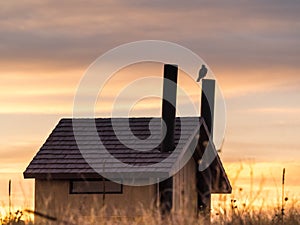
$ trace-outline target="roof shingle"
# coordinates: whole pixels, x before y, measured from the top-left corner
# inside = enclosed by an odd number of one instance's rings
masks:
[[[204,124],[203,119],[198,117],[184,117],[176,118],[175,135],[175,144],[180,151],[175,153],[167,152],[160,152],[161,130],[161,118],[152,118],[115,118],[114,119],[112,128],[112,118],[80,119],[61,119],[46,141],[32,160],[24,173],[24,178],[49,179],[97,178],[101,176],[95,170],[99,169],[99,165],[103,165],[103,160],[105,160],[105,172],[109,173],[132,172],[136,172],[137,168],[126,168],[122,167],[111,158],[112,157],[126,164],[141,167],[143,173],[168,173],[176,161],[180,156],[181,152],[186,151],[198,132],[197,129]],[[230,185],[218,155],[213,167],[218,167],[222,173],[223,179]],[[129,148],[122,143],[119,138],[125,139],[134,148]],[[96,126],[97,134],[95,137],[92,127]],[[81,152],[78,146],[78,137],[80,141]],[[73,127],[76,127],[76,135],[74,135]],[[150,120],[151,122],[151,134],[149,127]],[[137,143],[136,138],[143,141]],[[99,145],[99,139],[103,144],[103,146]],[[154,147],[149,150],[149,145]],[[117,137],[115,130],[119,133]],[[102,151],[104,146],[106,151]],[[112,156],[107,156],[108,152]],[[153,167],[148,168],[149,164]],[[129,128],[127,122],[129,120]],[[151,136],[151,139],[146,139]]]
[[[130,130],[126,125],[127,118],[114,118],[114,127],[112,127],[111,118],[98,118],[96,119],[75,119],[76,123],[73,123],[73,119],[61,119],[46,141],[40,149],[27,168],[24,173],[25,178],[34,178],[43,173],[51,174],[64,169],[68,169],[69,173],[78,172],[83,169],[91,173],[95,172],[86,161],[97,163],[99,156],[95,157],[99,152],[99,137],[106,149],[112,156],[124,163],[133,165],[146,166],[150,164],[158,163],[167,158],[177,159],[173,156],[170,157],[171,153],[160,152],[161,128],[161,118],[129,118]],[[195,120],[200,121],[200,118],[190,117],[185,118],[176,118],[175,143],[177,146],[180,138],[181,138],[185,144],[196,127]],[[82,155],[75,140],[73,128],[74,124],[76,127],[76,137],[80,136],[80,142],[85,145],[84,154],[84,158]],[[119,138],[124,138],[133,144],[134,149],[129,148],[120,142]],[[96,138],[91,130],[91,123],[95,123],[99,136]],[[110,169],[115,166],[104,153],[102,159],[106,159]],[[150,141],[146,140],[151,134],[149,128],[149,123],[152,119],[152,137]],[[186,130],[181,127],[181,120],[190,125]],[[147,144],[157,146],[148,151],[142,151],[148,148]],[[143,140],[143,144],[135,143],[134,140],[136,138]],[[115,133],[114,129],[118,129],[118,138]],[[182,143],[178,148],[183,148]],[[119,137],[120,130],[122,137]]]

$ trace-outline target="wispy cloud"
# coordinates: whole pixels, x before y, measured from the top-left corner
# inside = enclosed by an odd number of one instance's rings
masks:
[[[299,115],[300,113],[300,108],[295,108],[297,107],[291,108],[279,108],[272,107],[268,108],[258,108],[250,109],[247,111],[251,113],[255,113],[274,114],[278,114],[282,115],[291,114],[295,114]]]
[[[119,44],[140,39],[163,39],[177,42],[190,48],[214,64],[231,67],[274,66],[274,64],[292,66],[296,66],[299,55],[299,25],[298,20],[299,4],[294,1],[242,1],[238,2],[234,1],[190,1],[184,4],[180,1],[123,1],[119,0],[98,2],[92,1],[88,4],[78,1],[72,1],[56,2],[48,1],[40,3],[32,0],[22,4],[18,2],[1,3],[0,22],[1,50],[2,54],[1,61],[7,64],[10,60],[17,64],[26,62],[33,65],[37,63],[43,64],[48,68],[84,67],[97,56],[107,50]]]

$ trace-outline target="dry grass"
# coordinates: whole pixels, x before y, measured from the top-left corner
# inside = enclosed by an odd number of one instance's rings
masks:
[[[56,221],[45,220],[41,225],[52,224],[64,224],[73,225],[77,224],[88,225],[92,224],[103,225],[116,225],[120,224],[129,225],[160,225],[183,224],[205,224],[200,218],[196,218],[188,214],[188,210],[175,214],[171,214],[168,216],[162,217],[157,210],[151,210],[141,209],[139,217],[132,218],[124,217],[106,217],[104,211],[98,212],[92,212],[91,216],[86,218],[77,216],[80,214],[73,211],[71,217],[66,218]],[[256,225],[279,224],[294,225],[300,225],[300,212],[295,206],[296,203],[287,208],[283,215],[280,208],[276,207],[272,210],[268,209],[269,210],[248,209],[247,207],[241,208],[236,207],[235,202],[232,200],[232,205],[223,210],[223,208],[218,212],[211,215],[212,221],[212,225],[239,225],[243,224]],[[22,214],[19,210],[15,215],[11,215],[10,221],[8,217],[1,219],[0,225],[21,225],[19,224],[33,225],[33,221],[22,222],[21,218]]]
[[[269,224],[282,225],[300,225],[300,204],[295,200],[288,199],[287,196],[282,196],[284,201],[272,206],[268,206],[262,201],[261,206],[253,205],[254,200],[263,200],[263,194],[264,181],[262,180],[257,191],[253,191],[251,186],[249,193],[241,188],[234,186],[235,182],[238,177],[239,170],[236,177],[231,180],[233,184],[233,194],[229,195],[219,195],[218,200],[215,202],[211,212],[211,225],[265,225]],[[53,221],[46,219],[42,222],[38,224],[31,221],[21,221],[28,212],[24,211],[19,211],[9,216],[0,216],[0,225],[44,225],[53,224],[58,225],[62,224],[67,225],[89,225],[93,224],[98,225],[116,225],[120,224],[129,225],[147,225],[196,224],[205,224],[201,216],[197,218],[189,213],[191,210],[187,204],[182,212],[172,213],[167,216],[162,216],[156,208],[146,209],[139,205],[137,210],[139,216],[132,218],[121,216],[107,217],[105,208],[99,211],[93,210],[90,213],[88,217],[82,217],[80,213],[70,209],[64,209],[65,216],[62,216],[59,220]],[[115,215],[125,215],[127,214],[116,210]],[[247,203],[243,200],[247,198]]]

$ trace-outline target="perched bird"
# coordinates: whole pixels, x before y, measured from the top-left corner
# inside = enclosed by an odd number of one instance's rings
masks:
[[[199,80],[205,77],[208,71],[204,64],[203,64],[199,72],[199,75],[197,79],[197,82],[201,81]]]

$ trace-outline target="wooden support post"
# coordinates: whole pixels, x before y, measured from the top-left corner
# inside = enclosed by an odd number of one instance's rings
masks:
[[[199,171],[197,175],[198,179],[197,181],[198,197],[198,215],[200,220],[204,222],[205,225],[209,225],[210,223],[211,200],[211,179],[212,179],[211,175],[210,168],[209,168],[204,171],[200,172]]]
[[[171,212],[172,207],[173,203],[173,178],[171,177],[159,183],[160,208],[161,212],[161,213],[163,216]]]
[[[212,175],[211,171],[210,166],[206,166],[208,168],[203,171],[199,171],[199,168],[197,163],[196,165],[197,169],[196,167],[197,175],[196,173],[197,181],[197,197],[198,201],[197,205],[198,211],[198,215],[200,220],[204,221],[204,224],[210,224],[210,219],[211,201],[212,179]],[[200,148],[200,152],[204,153],[204,151],[209,151],[209,150],[208,148],[207,150],[209,137],[208,136],[203,125],[202,125],[200,129],[200,137],[199,142],[197,147]]]
[[[165,136],[162,140],[161,145],[161,152],[169,152],[174,150],[175,146],[175,129],[176,109],[177,89],[178,65],[164,64],[164,78],[163,89],[162,112],[162,119],[165,123],[164,127],[162,123],[162,134],[165,134]],[[162,215],[164,215],[170,212],[172,208],[173,202],[173,178],[172,177],[160,182],[159,185],[160,207]]]
[[[215,80],[207,79],[203,79],[202,82],[201,108],[201,116],[204,120],[208,128],[209,136],[207,136],[203,125],[200,129],[200,137],[198,145],[201,149],[202,155],[206,151],[212,151],[209,147],[209,142],[213,140],[214,116],[215,100]],[[199,171],[197,167],[197,179],[198,201],[198,214],[201,220],[203,220],[205,225],[210,224],[211,199],[212,183],[212,175],[210,165],[207,165],[207,168],[203,171]]]

